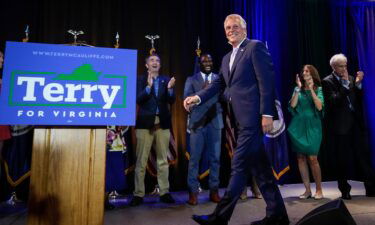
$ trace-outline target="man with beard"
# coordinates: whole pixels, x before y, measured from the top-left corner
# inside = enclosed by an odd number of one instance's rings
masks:
[[[198,205],[198,197],[199,184],[198,175],[200,160],[203,153],[207,151],[209,162],[209,182],[210,194],[209,199],[213,202],[217,203],[221,200],[218,193],[219,183],[220,155],[221,149],[221,131],[223,127],[222,110],[220,103],[218,101],[218,94],[217,94],[206,102],[196,107],[191,111],[188,126],[190,130],[190,154],[187,183],[189,190],[189,199],[187,203],[191,205]],[[212,58],[209,54],[205,54],[200,57],[200,72],[188,78],[185,84],[184,93],[184,98],[195,95],[199,91],[207,87],[213,80],[218,79],[218,75],[213,73],[212,72],[213,63]]]
[[[139,107],[136,123],[136,136],[137,140],[136,153],[135,184],[134,196],[129,206],[135,206],[139,205],[143,202],[143,198],[145,194],[145,188],[144,181],[148,157],[152,146],[156,149],[157,177],[160,193],[160,201],[166,203],[173,203],[175,202],[169,191],[169,166],[167,158],[167,154],[169,147],[171,120],[170,106],[175,100],[175,96],[173,88],[175,84],[174,77],[170,78],[159,74],[161,64],[160,57],[155,54],[146,57],[146,67],[148,71],[148,75],[139,76],[137,82],[137,103]]]

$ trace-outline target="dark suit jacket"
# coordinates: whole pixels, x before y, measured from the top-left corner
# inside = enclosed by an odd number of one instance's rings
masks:
[[[357,88],[354,83],[354,78],[351,76],[349,76],[350,85],[349,83],[349,89],[346,89],[334,75],[332,73],[322,80],[323,91],[325,99],[326,108],[326,120],[324,120],[328,123],[328,127],[333,133],[342,135],[349,133],[350,130],[355,122],[359,123],[358,125],[362,126],[362,107],[360,103],[360,98],[362,91]],[[350,110],[348,98],[349,97],[351,103],[354,108],[354,111]]]
[[[191,112],[188,127],[192,130],[210,123],[217,129],[222,129],[224,125],[222,115],[222,108],[219,102],[219,94],[217,94],[206,102],[194,107]],[[185,85],[184,92],[184,98],[195,95],[196,93],[204,88],[204,81],[200,72],[196,74],[187,78]],[[218,75],[213,73],[212,76],[212,81],[218,79]]]
[[[219,78],[210,84],[208,88],[198,93],[202,102],[206,101],[218,92],[223,91],[227,86],[235,118],[239,126],[244,127],[260,127],[260,120],[262,115],[276,116],[275,104],[274,69],[270,54],[263,43],[259,41],[246,39],[240,46],[232,66],[232,70],[229,72],[229,64],[231,52],[223,57]]]
[[[170,79],[167,76],[159,75],[159,83],[158,94],[156,97],[153,84],[149,95],[146,90],[147,82],[147,75],[143,75],[138,77],[137,82],[137,103],[139,107],[137,115],[136,128],[141,129],[149,129],[154,127],[154,123],[157,109],[158,107],[159,111],[160,125],[162,129],[167,129],[171,128],[171,123],[170,104],[174,103],[175,99],[174,91],[172,96],[169,95],[167,86]]]

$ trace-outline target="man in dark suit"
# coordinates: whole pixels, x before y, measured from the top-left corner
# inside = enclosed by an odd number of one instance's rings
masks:
[[[169,146],[171,122],[171,114],[169,109],[170,105],[175,102],[175,96],[173,88],[175,84],[175,80],[172,76],[171,80],[168,76],[159,75],[160,65],[160,59],[158,55],[154,54],[146,58],[146,67],[148,70],[148,75],[139,76],[137,80],[137,103],[139,107],[136,123],[136,136],[137,140],[136,153],[135,184],[134,196],[129,205],[136,206],[142,203],[145,192],[144,180],[147,162],[152,145],[155,148],[157,161],[157,178],[160,191],[160,202],[173,203],[175,202],[169,192],[169,167],[167,159],[167,153]]]
[[[365,184],[366,196],[375,196],[375,174],[371,166],[369,149],[367,147],[361,101],[362,89],[362,82],[364,75],[363,71],[358,71],[355,79],[348,75],[347,66],[347,58],[342,54],[338,54],[331,57],[330,64],[334,71],[322,81],[323,90],[326,104],[326,116],[325,121],[330,137],[326,140],[332,143],[332,148],[335,159],[332,163],[332,168],[336,168],[336,174],[338,181],[338,186],[343,199],[351,199],[350,191],[351,187],[347,181],[349,177],[351,167],[349,166],[351,161],[359,166],[360,172]]]
[[[219,92],[223,91],[227,86],[233,112],[237,125],[237,145],[234,151],[231,176],[225,195],[218,204],[213,214],[200,216],[193,215],[193,219],[200,224],[220,225],[227,224],[232,214],[236,204],[247,182],[247,177],[251,174],[255,177],[265,201],[267,205],[266,210],[266,217],[262,220],[250,223],[256,225],[262,224],[283,225],[290,224],[282,197],[278,188],[265,152],[263,146],[263,134],[272,130],[273,124],[273,115],[276,113],[275,108],[275,103],[274,71],[272,61],[267,49],[261,41],[247,39],[246,23],[242,17],[236,14],[228,15],[224,22],[224,27],[227,39],[234,49],[223,58],[219,78],[211,83],[207,89],[200,91],[197,95],[189,97],[184,100],[184,106],[188,111],[192,105],[203,103]]]
[[[190,130],[190,156],[187,182],[189,190],[189,199],[187,203],[191,205],[195,205],[198,204],[198,200],[199,182],[198,178],[199,164],[201,157],[204,151],[208,151],[209,163],[209,182],[210,194],[209,198],[213,202],[217,203],[221,200],[218,193],[219,183],[220,157],[221,147],[221,133],[223,126],[222,109],[220,104],[218,101],[218,93],[208,101],[197,106],[193,109],[189,119],[188,127]],[[209,83],[218,78],[217,74],[212,73],[212,69],[213,65],[212,58],[209,54],[205,54],[200,57],[200,72],[188,78],[185,84],[184,93],[184,98],[195,95],[199,91],[207,87]]]

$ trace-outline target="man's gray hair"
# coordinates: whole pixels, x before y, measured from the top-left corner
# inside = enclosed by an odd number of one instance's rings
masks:
[[[341,54],[335,54],[335,55],[331,57],[330,62],[330,66],[332,67],[338,63],[336,62],[343,61],[347,63],[347,58],[344,54],[340,53]]]
[[[231,19],[235,19],[240,21],[240,24],[243,29],[246,29],[246,21],[238,14],[231,14],[227,16],[224,22],[224,27],[225,25],[225,24],[227,21],[227,20]]]

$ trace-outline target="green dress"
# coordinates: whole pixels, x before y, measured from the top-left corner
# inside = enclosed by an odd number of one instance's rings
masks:
[[[317,110],[313,101],[310,90],[300,90],[298,98],[298,102],[295,108],[291,108],[290,104],[288,108],[292,115],[292,119],[288,128],[288,133],[290,137],[292,146],[292,150],[298,153],[309,155],[317,155],[319,151],[322,139],[322,125],[323,109],[320,111]],[[316,95],[321,101],[324,107],[324,101],[323,97],[322,88],[318,87],[316,91]]]

